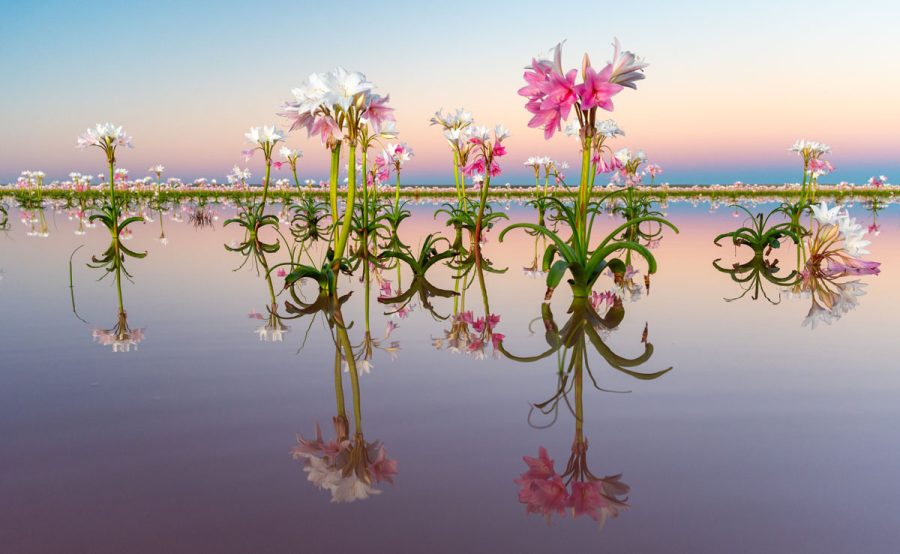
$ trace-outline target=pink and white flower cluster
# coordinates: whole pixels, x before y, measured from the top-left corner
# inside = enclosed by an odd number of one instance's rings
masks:
[[[379,133],[389,130],[394,119],[393,108],[388,107],[389,96],[382,96],[373,92],[375,85],[366,79],[364,74],[339,67],[329,73],[314,73],[299,87],[292,90],[293,99],[284,103],[279,114],[292,120],[291,130],[306,129],[309,135],[317,134],[325,144],[331,146],[337,141],[348,140],[353,144],[365,126],[370,126],[374,132]]]
[[[433,339],[433,346],[439,350],[445,349],[454,353],[464,353],[480,360],[485,358],[487,346],[492,348],[494,357],[499,356],[498,347],[505,338],[505,335],[496,332],[495,328],[500,323],[500,315],[490,314],[476,319],[471,311],[465,311],[453,317],[451,328],[445,331],[443,338]]]
[[[297,444],[291,451],[293,459],[304,460],[304,470],[308,475],[307,479],[320,489],[331,492],[331,501],[337,503],[347,503],[368,498],[383,492],[374,485],[382,482],[393,483],[398,471],[397,461],[387,457],[386,448],[378,441],[367,443],[361,434],[357,433],[352,440],[338,438],[325,441],[318,423],[315,438],[310,440],[298,435]]]
[[[471,161],[460,169],[467,176],[481,175],[486,178],[499,176],[502,172],[499,163],[495,160],[507,154],[507,149],[501,142],[510,136],[509,131],[502,125],[498,123],[492,131],[485,126],[475,126],[470,129],[468,142],[475,147]]]
[[[543,515],[550,524],[552,514],[565,514],[568,510],[574,519],[585,515],[602,525],[607,518],[616,516],[629,507],[625,498],[619,498],[629,493],[630,487],[620,481],[621,475],[609,476],[601,478],[594,477],[583,465],[584,453],[575,451],[582,448],[586,450],[586,443],[577,443],[573,448],[573,455],[564,474],[560,476],[555,470],[553,461],[544,447],[540,447],[538,457],[522,457],[528,469],[514,481],[520,487],[518,496],[519,502],[526,505],[526,513]]]
[[[561,42],[552,51],[552,57],[535,57],[524,75],[526,85],[517,92],[527,98],[526,109],[533,115],[528,124],[531,128],[543,127],[545,138],[550,139],[556,131],[562,130],[562,122],[567,120],[574,107],[581,127],[582,137],[593,135],[596,108],[613,111],[612,98],[625,87],[636,88],[636,81],[644,78],[643,70],[647,65],[642,59],[627,51],[621,51],[618,39],[613,44],[614,48],[613,59],[598,72],[591,64],[588,55],[584,56],[581,74],[581,82],[577,82],[578,69],[563,70],[561,58]]]

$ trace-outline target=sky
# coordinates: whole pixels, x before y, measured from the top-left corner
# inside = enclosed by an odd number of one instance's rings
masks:
[[[275,111],[310,74],[340,66],[364,72],[382,94],[390,93],[402,139],[416,154],[402,174],[408,184],[451,184],[451,155],[437,128],[428,125],[435,109],[466,107],[481,125],[505,124],[512,132],[499,183],[527,184],[533,179],[522,163],[528,156],[546,154],[575,165],[579,146],[561,134],[546,142],[541,131],[527,128],[529,116],[519,95],[524,67],[534,56],[564,39],[563,64],[578,68],[586,51],[597,66],[611,59],[613,37],[651,63],[637,91],[627,90],[616,96],[613,117],[626,132],[613,146],[640,149],[666,170],[662,179],[671,183],[794,182],[801,178],[798,161],[787,149],[798,137],[822,141],[832,146],[833,181],[861,182],[878,173],[900,182],[900,62],[899,3],[886,1],[820,2],[760,0],[752,3],[710,2],[607,2],[572,0],[564,2],[376,2],[289,2],[51,1],[15,2],[0,0],[0,182],[11,181],[24,169],[45,171],[52,180],[72,172],[97,173],[104,169],[102,153],[74,149],[75,137],[97,122],[114,121],[134,137],[135,148],[119,155],[119,165],[140,178],[151,164],[165,164],[167,177],[220,179],[240,162],[249,126],[286,123]],[[320,142],[295,131],[287,143],[303,150],[300,179],[327,177],[328,155]],[[263,164],[258,158],[248,164],[257,179]]]

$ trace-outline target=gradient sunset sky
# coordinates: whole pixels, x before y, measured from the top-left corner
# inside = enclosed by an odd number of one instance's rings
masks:
[[[505,124],[512,132],[499,183],[526,184],[532,179],[521,163],[529,155],[548,154],[575,165],[577,145],[561,134],[546,142],[540,131],[525,127],[529,117],[517,92],[530,57],[565,39],[564,65],[577,68],[585,50],[597,66],[611,58],[613,36],[651,63],[637,91],[626,90],[616,97],[614,117],[628,134],[614,146],[643,150],[666,170],[662,180],[674,183],[788,182],[800,179],[797,160],[787,150],[797,137],[824,141],[833,147],[834,180],[863,181],[878,173],[900,182],[900,61],[899,4],[888,1],[809,2],[761,1],[739,5],[723,2],[467,2],[167,2],[3,2],[0,29],[2,132],[0,136],[0,181],[12,181],[22,169],[42,170],[55,179],[73,171],[96,173],[103,170],[102,153],[74,149],[75,138],[88,126],[104,120],[123,125],[134,138],[135,149],[119,155],[120,165],[139,178],[151,164],[164,163],[167,176],[222,178],[240,159],[248,126],[285,122],[274,113],[311,72],[327,71],[338,65],[364,72],[381,93],[390,93],[401,135],[416,153],[404,172],[405,183],[451,183],[449,148],[428,120],[437,108],[466,107],[482,125]],[[288,143],[304,150],[300,178],[324,178],[328,158],[319,142],[293,132]],[[253,159],[249,165],[258,177],[262,161]]]

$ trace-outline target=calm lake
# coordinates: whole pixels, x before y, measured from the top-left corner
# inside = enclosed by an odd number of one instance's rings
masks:
[[[115,277],[91,265],[110,245],[105,228],[83,228],[76,215],[47,201],[43,214],[12,208],[0,246],[0,552],[65,552],[387,552],[753,552],[880,553],[900,551],[900,346],[897,335],[900,210],[897,205],[850,204],[849,213],[872,231],[869,259],[881,261],[881,273],[831,284],[841,304],[823,315],[809,295],[792,293],[788,277],[797,267],[794,245],[786,244],[768,255],[769,266],[734,269],[754,256],[749,249],[712,241],[748,219],[730,206],[671,201],[665,209],[681,233],[666,232],[652,248],[660,267],[646,290],[644,263],[629,284],[602,275],[594,291],[610,291],[596,310],[606,323],[587,323],[564,282],[544,308],[545,281],[531,270],[545,243],[517,229],[499,243],[499,229],[490,230],[484,252],[493,271],[458,270],[439,263],[427,272],[428,283],[414,282],[409,269],[372,268],[366,298],[362,266],[338,280],[341,294],[351,293],[339,309],[362,370],[358,390],[336,363],[334,329],[328,313],[290,314],[284,301],[302,309],[281,287],[276,266],[290,256],[285,246],[269,257],[280,320],[269,322],[270,295],[264,273],[225,246],[241,243],[242,229],[222,223],[236,212],[232,205],[207,205],[207,225],[196,225],[193,204],[146,213],[124,245],[147,257],[127,259],[120,284],[127,321],[120,321]],[[299,438],[314,440],[318,423],[326,442],[334,438],[342,401],[353,433],[364,433],[371,462],[381,455],[396,462],[368,498],[346,503],[309,480],[308,458],[295,452]],[[587,448],[574,463],[609,484],[610,517],[603,524],[565,509],[547,519],[520,502],[521,476],[544,447],[558,474],[566,472],[577,437]],[[434,204],[421,203],[400,230],[414,254],[429,232],[452,237]],[[494,205],[513,221],[535,221],[533,209],[516,202]],[[585,350],[590,365],[560,381],[560,367]],[[379,302],[417,284],[409,304]],[[499,315],[491,338],[478,331],[489,314]],[[767,213],[778,204],[744,204],[753,212]],[[609,231],[616,222],[603,214],[596,224]],[[308,255],[321,261],[322,247],[314,244]],[[314,286],[308,285],[301,300],[313,300]]]

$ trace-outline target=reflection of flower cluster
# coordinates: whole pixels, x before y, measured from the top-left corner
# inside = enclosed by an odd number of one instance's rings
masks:
[[[374,350],[378,349],[386,352],[392,361],[396,360],[400,347],[399,341],[388,341],[392,333],[398,326],[392,321],[388,321],[386,325],[385,333],[383,337],[379,339],[373,338],[368,331],[365,334],[362,342],[357,348],[355,353],[356,367],[358,374],[368,374],[374,366],[372,362]],[[342,365],[344,372],[349,372],[349,365],[344,358]]]
[[[308,440],[298,436],[298,445],[292,449],[293,459],[304,459],[304,470],[308,475],[308,480],[321,489],[330,491],[332,502],[340,503],[366,499],[370,496],[382,493],[374,485],[381,482],[393,483],[393,479],[397,472],[397,461],[388,458],[385,447],[378,441],[367,443],[361,434],[357,433],[352,440],[339,437],[326,442],[317,423],[315,439]]]
[[[256,328],[254,332],[258,334],[260,341],[267,342],[282,342],[285,334],[291,329],[284,324],[278,316],[271,311],[267,318],[258,312],[252,310],[249,314],[250,319],[256,319],[267,322]]]
[[[614,272],[610,269],[607,274],[613,279],[621,298],[627,298],[633,302],[639,300],[642,296],[644,289],[638,281],[639,271],[630,265],[628,265],[623,273],[618,273]],[[649,277],[645,275],[644,284],[649,290]]]
[[[488,344],[492,349],[495,358],[499,355],[498,346],[506,337],[502,334],[494,331],[500,320],[500,316],[496,314],[489,314],[485,317],[480,317],[476,319],[471,311],[466,311],[453,317],[451,328],[445,331],[443,338],[433,339],[433,346],[439,350],[446,349],[454,353],[464,352],[478,359],[484,359]]]
[[[602,525],[608,517],[616,517],[620,511],[628,508],[627,499],[619,497],[627,494],[631,488],[620,481],[621,475],[609,476],[599,478],[590,473],[586,465],[587,442],[576,442],[566,469],[562,475],[555,472],[553,460],[549,458],[546,448],[541,447],[537,458],[526,456],[522,457],[529,469],[514,481],[519,487],[519,501],[526,505],[526,512],[544,515],[549,524],[552,514],[563,514],[569,509],[574,519],[585,514]]]
[[[144,328],[130,329],[127,322],[127,314],[124,312],[120,312],[116,326],[110,329],[94,329],[92,333],[94,341],[104,346],[111,346],[113,352],[130,352],[133,347],[136,351],[138,345],[144,338]]]
[[[806,274],[800,284],[801,291],[812,298],[812,305],[801,326],[815,329],[820,322],[829,325],[856,307],[859,302],[858,298],[865,295],[866,284],[858,280],[840,282],[836,280],[822,277],[818,277],[813,274]]]
[[[838,205],[830,209],[824,202],[812,209],[817,226],[811,230],[807,241],[808,253],[807,263],[801,272],[801,279],[792,289],[792,293],[811,296],[812,305],[802,325],[814,328],[821,322],[828,324],[839,319],[858,305],[858,298],[865,294],[865,284],[857,280],[847,281],[842,279],[852,276],[880,274],[880,263],[862,259],[868,252],[865,248],[870,242],[864,239],[866,231]]]

